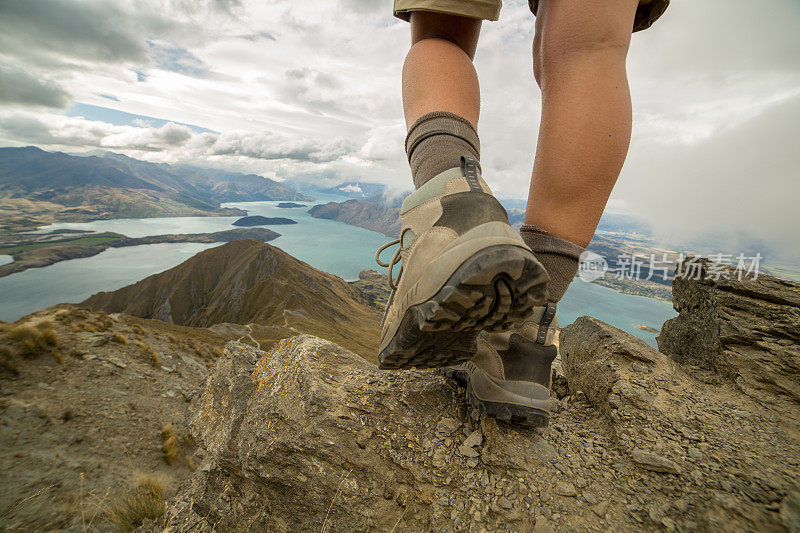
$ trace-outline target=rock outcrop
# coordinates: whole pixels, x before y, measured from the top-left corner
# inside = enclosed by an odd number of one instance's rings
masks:
[[[673,284],[674,306],[679,316],[666,322],[657,341],[660,350],[678,362],[712,371],[757,401],[771,404],[800,423],[800,288],[800,284],[766,275],[739,277],[734,269],[704,260],[689,260],[678,269],[685,274],[676,278]]]
[[[203,453],[197,471],[172,500],[167,514],[149,528],[202,531],[262,530],[277,531],[549,531],[656,530],[782,530],[797,519],[797,485],[800,480],[800,449],[797,426],[778,424],[772,412],[731,386],[705,384],[682,369],[680,365],[632,336],[594,319],[584,317],[561,331],[562,363],[568,382],[568,396],[552,401],[553,415],[550,428],[535,430],[499,423],[472,410],[463,399],[463,390],[437,372],[386,372],[330,342],[304,335],[281,341],[266,353],[244,344],[230,342],[192,405],[191,429]]]

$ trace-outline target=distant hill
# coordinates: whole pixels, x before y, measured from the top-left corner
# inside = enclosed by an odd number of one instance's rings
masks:
[[[352,199],[341,203],[332,202],[315,206],[308,211],[315,218],[331,219],[341,221],[348,224],[384,234],[391,237],[397,237],[400,232],[399,208],[393,208],[370,202]]]
[[[12,255],[13,262],[0,265],[0,278],[31,268],[42,268],[65,260],[95,256],[110,248],[114,248],[162,243],[223,243],[245,238],[256,239],[266,242],[281,237],[277,232],[261,227],[249,227],[206,233],[152,235],[141,237],[128,237],[119,233],[107,232],[100,233],[82,232],[75,234],[67,233],[53,239],[52,234],[25,234],[25,241],[14,236],[14,242],[5,244],[0,239],[0,255]]]
[[[178,266],[113,292],[101,292],[91,297],[82,304],[90,308],[107,312],[124,312],[138,317],[159,319],[174,324],[203,327],[223,323],[249,324],[253,323],[274,328],[276,337],[288,337],[301,332],[323,335],[374,361],[378,339],[380,312],[361,292],[337,276],[320,271],[280,250],[257,240],[243,239],[201,252]]]
[[[76,156],[58,152],[48,152],[35,147],[13,148],[0,148],[0,229],[17,230],[58,221],[83,221],[99,219],[174,216],[245,215],[244,211],[237,209],[220,209],[220,203],[233,201],[306,200],[310,198],[268,178],[209,169],[145,162],[117,154],[106,153],[99,156]]]
[[[187,173],[187,180],[199,188],[213,195],[222,202],[251,201],[313,201],[313,197],[302,194],[277,181],[254,174],[244,174],[216,169],[212,169],[187,166],[172,167]]]

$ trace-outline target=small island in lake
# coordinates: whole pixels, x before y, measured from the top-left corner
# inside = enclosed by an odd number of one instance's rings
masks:
[[[247,227],[269,225],[278,225],[297,224],[297,222],[288,218],[276,217],[266,217],[258,215],[248,216],[239,219],[233,223],[234,226]]]
[[[278,203],[276,207],[281,208],[296,208],[307,207],[307,205],[303,204],[299,204],[292,202],[280,202],[282,203]]]

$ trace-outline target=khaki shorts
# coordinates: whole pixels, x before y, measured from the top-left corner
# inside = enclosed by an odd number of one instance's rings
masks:
[[[498,19],[502,4],[502,0],[394,0],[394,15],[404,20],[409,21],[411,11],[428,11],[493,21]],[[649,28],[664,12],[669,4],[670,0],[641,0],[635,18],[633,30],[634,32]],[[536,15],[539,0],[528,0],[531,11]]]

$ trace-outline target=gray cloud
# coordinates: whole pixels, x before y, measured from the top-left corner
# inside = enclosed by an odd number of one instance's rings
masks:
[[[368,12],[372,13],[387,9],[387,4],[381,0],[342,0],[345,7],[359,13]]]
[[[128,128],[119,133],[104,136],[99,142],[99,146],[110,148],[119,148],[128,150],[151,151],[161,151],[183,147],[195,134],[192,129],[187,126],[175,124],[170,122],[158,128],[148,127]]]
[[[188,13],[194,13],[206,11],[215,11],[236,18],[240,16],[244,10],[243,5],[241,0],[167,0],[173,10]]]
[[[0,116],[0,135],[10,140],[34,143],[47,145],[53,143],[56,139],[52,136],[48,127],[45,123],[31,115],[18,113],[14,113],[7,116]],[[63,138],[64,142],[60,144],[73,145],[76,143]],[[81,138],[80,143],[84,141]]]
[[[264,31],[257,32],[249,33],[247,34],[237,35],[238,38],[254,42],[262,40],[268,40],[275,41],[276,39],[272,33]]]
[[[54,63],[54,56],[111,63],[126,61],[143,62],[147,60],[147,51],[144,35],[139,34],[140,24],[114,2],[91,1],[79,2],[64,0],[4,0],[0,5],[0,48],[4,53],[26,58],[42,63]]]
[[[358,150],[352,142],[342,139],[336,139],[323,143],[311,139],[298,137],[288,137],[269,132],[254,134],[241,132],[231,132],[219,135],[211,149],[211,155],[236,155],[259,159],[273,160],[286,159],[319,163],[335,161]]]
[[[634,211],[652,220],[663,237],[674,243],[687,243],[704,234],[716,234],[720,245],[741,246],[744,237],[758,235],[761,241],[771,244],[781,255],[800,259],[800,235],[796,232],[800,224],[800,211],[796,206],[800,193],[800,182],[796,179],[798,163],[797,143],[800,138],[800,92],[751,119],[721,131],[701,142],[690,145],[677,143],[671,146],[640,147],[630,156],[630,170],[626,170],[619,191],[636,202],[630,202]]]
[[[282,101],[295,104],[310,112],[344,116],[351,115],[351,111],[347,109],[352,100],[348,96],[349,88],[333,73],[305,67],[286,69],[282,82],[275,87]]]
[[[0,119],[0,135],[7,138],[47,146],[69,146],[96,147],[155,152],[180,148],[196,134],[187,126],[169,123],[157,128],[149,127],[118,126],[102,122],[84,120],[80,117],[69,117],[38,115],[27,113],[14,113]]]
[[[7,104],[16,104],[27,106],[63,108],[69,104],[69,95],[62,87],[52,80],[41,75],[35,76],[25,69],[17,67],[5,66],[0,65],[0,103]]]

